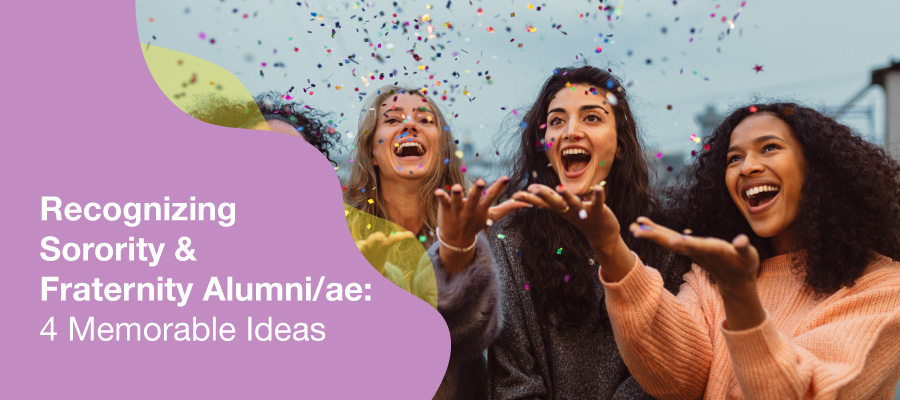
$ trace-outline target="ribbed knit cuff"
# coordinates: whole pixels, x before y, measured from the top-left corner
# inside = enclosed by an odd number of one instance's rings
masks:
[[[793,368],[796,361],[795,357],[791,354],[790,346],[785,344],[780,334],[772,322],[767,311],[765,320],[758,326],[743,330],[730,330],[725,328],[724,321],[721,329],[729,351],[735,375],[741,385],[747,389],[755,388],[760,389],[773,384],[770,378],[774,376],[785,376],[783,368]]]
[[[630,314],[648,320],[659,302],[659,293],[663,286],[662,279],[657,270],[645,266],[635,254],[635,265],[624,278],[617,282],[609,282],[603,279],[602,273],[600,279],[605,288],[607,309],[610,315],[623,316]]]

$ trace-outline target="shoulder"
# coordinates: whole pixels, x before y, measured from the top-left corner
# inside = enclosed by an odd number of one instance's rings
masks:
[[[897,313],[900,308],[900,263],[877,253],[866,269],[864,275],[858,279],[852,286],[841,288],[823,301],[822,307],[830,313],[854,315],[884,315]]]
[[[900,262],[880,254],[876,253],[872,260],[866,268],[863,274],[851,288],[856,291],[865,290],[892,289],[900,289]],[[900,291],[898,291],[898,297],[900,297]]]

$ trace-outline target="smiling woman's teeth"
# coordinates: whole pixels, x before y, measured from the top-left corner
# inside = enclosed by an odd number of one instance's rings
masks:
[[[748,198],[752,198],[761,193],[772,192],[776,192],[780,189],[774,186],[764,185],[763,186],[759,186],[749,189],[745,193]]]
[[[574,172],[580,171],[586,167],[591,159],[591,154],[586,150],[582,148],[568,148],[561,151],[561,158],[563,169],[567,171]]]
[[[565,156],[573,155],[578,154],[583,154],[587,155],[589,153],[583,149],[574,148],[570,148],[563,151],[562,155]]]
[[[425,151],[423,147],[419,144],[414,142],[403,142],[395,147],[395,154],[402,157],[411,156],[419,156],[424,155]]]

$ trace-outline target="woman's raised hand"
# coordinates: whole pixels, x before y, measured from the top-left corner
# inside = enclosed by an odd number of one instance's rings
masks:
[[[364,239],[355,242],[359,250],[369,262],[380,273],[384,274],[384,266],[388,253],[392,246],[404,240],[410,239],[414,238],[414,234],[408,231],[395,232],[387,236],[381,232],[375,232]]]
[[[438,224],[441,238],[445,243],[464,248],[474,243],[476,235],[486,227],[489,219],[500,218],[513,209],[528,206],[524,204],[508,203],[495,207],[490,206],[501,194],[505,185],[509,182],[509,178],[504,176],[485,190],[486,182],[480,177],[469,190],[467,196],[463,198],[463,187],[458,184],[452,186],[450,195],[442,189],[436,189],[435,194],[439,199]]]
[[[680,234],[656,223],[645,217],[640,217],[628,227],[635,237],[648,239],[675,252],[689,257],[699,266],[709,273],[710,277],[715,281],[723,301],[728,329],[743,330],[758,326],[765,320],[766,314],[759,297],[756,284],[759,265],[759,255],[757,249],[751,245],[747,236],[742,233],[730,242],[715,238],[700,238]]]
[[[635,237],[648,239],[672,251],[689,257],[698,265],[710,274],[720,287],[733,288],[737,289],[747,285],[750,281],[755,282],[759,265],[759,255],[756,248],[750,244],[749,239],[746,235],[740,234],[730,242],[715,238],[701,238],[681,234],[661,225],[657,224],[645,217],[638,217],[637,222],[630,224],[629,229]]]
[[[496,221],[515,209],[528,206],[528,204],[513,202],[507,202],[494,208],[490,206],[501,194],[505,185],[509,182],[509,178],[505,176],[486,188],[486,182],[479,178],[469,191],[467,196],[463,198],[463,189],[461,185],[457,184],[452,187],[450,194],[441,189],[436,189],[435,194],[439,199],[438,220],[439,237],[442,242],[441,256],[450,272],[458,272],[467,267],[474,255],[474,250],[468,248],[475,243],[477,234],[487,226],[489,218]],[[452,248],[467,249],[465,252],[458,252]],[[446,245],[453,246],[446,249]]]
[[[606,191],[603,185],[598,185],[593,188],[593,199],[589,201],[584,201],[561,185],[557,186],[555,191],[547,186],[539,184],[533,184],[528,187],[528,191],[521,191],[513,195],[513,199],[530,204],[536,207],[551,210],[559,214],[571,224],[584,234],[596,251],[611,254],[604,249],[611,249],[616,242],[619,235],[620,226],[612,210],[605,203]]]
[[[555,191],[544,185],[533,184],[528,187],[528,191],[520,191],[513,196],[514,199],[531,204],[536,207],[553,210],[559,214],[586,236],[598,259],[600,266],[600,271],[606,281],[615,282],[620,280],[630,272],[635,262],[635,258],[620,235],[620,226],[616,217],[610,208],[605,204],[606,190],[602,183],[592,188],[593,196],[591,201],[584,201],[561,185],[557,186]]]

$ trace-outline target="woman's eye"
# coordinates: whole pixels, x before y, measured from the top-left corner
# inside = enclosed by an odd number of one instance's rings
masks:
[[[396,118],[389,118],[384,121],[385,124],[392,124],[397,123],[400,121]]]
[[[419,122],[423,124],[430,124],[434,122],[432,118],[424,117],[419,119]]]
[[[585,121],[592,122],[600,122],[601,120],[601,118],[597,115],[591,114],[585,117]]]
[[[551,126],[556,126],[562,123],[563,121],[561,118],[557,117],[552,117],[548,124]]]
[[[766,144],[763,148],[763,153],[767,152],[771,150],[777,150],[782,148],[776,144]]]
[[[727,160],[727,164],[731,164],[735,162],[736,161],[740,160],[740,156],[734,155],[730,155],[732,156],[728,156]]]

